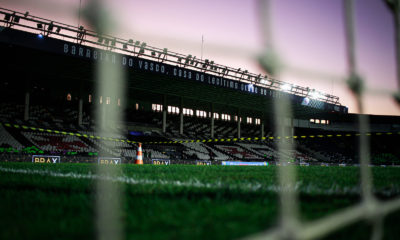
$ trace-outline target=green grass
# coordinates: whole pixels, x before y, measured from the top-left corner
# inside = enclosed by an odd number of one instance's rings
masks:
[[[125,237],[129,239],[227,239],[239,238],[272,227],[276,226],[279,213],[279,200],[276,191],[277,182],[276,175],[277,167],[197,166],[181,165],[161,166],[143,165],[145,166],[123,165],[118,171],[118,175],[139,181],[148,180],[152,182],[145,184],[134,184],[118,183],[123,191],[123,202],[120,207]],[[0,171],[0,239],[96,239],[95,225],[95,181],[91,179],[78,179],[67,177],[56,177],[40,174],[11,173]],[[298,184],[300,195],[301,221],[310,221],[326,216],[331,213],[359,202],[359,169],[354,167],[298,167]],[[378,168],[373,168],[375,192],[380,199],[385,200],[400,196],[400,168]],[[26,163],[0,163],[0,167],[5,168],[37,170],[46,170],[65,174],[70,173],[86,174],[95,172],[95,165],[85,164],[62,164],[46,165]],[[330,239],[367,239],[370,233],[370,225],[366,222],[360,222],[327,236]],[[397,239],[400,233],[396,225],[400,220],[400,211],[389,215],[385,221],[385,239]]]

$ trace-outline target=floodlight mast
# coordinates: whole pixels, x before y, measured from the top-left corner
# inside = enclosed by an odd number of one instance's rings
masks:
[[[259,86],[278,91],[282,91],[302,97],[310,96],[311,92],[309,87],[296,86],[271,77],[272,76],[251,73],[246,70],[238,69],[223,65],[218,64],[211,60],[207,59],[199,59],[195,56],[182,54],[171,51],[165,48],[152,47],[143,42],[124,39],[105,34],[99,34],[82,26],[78,27],[30,15],[28,12],[24,13],[19,12],[0,7],[0,22],[7,27],[19,29],[35,33],[39,30],[45,36],[52,34],[52,37],[59,38],[82,45],[93,47],[105,47],[107,50],[123,54],[126,54],[156,61],[163,62],[225,78]],[[339,97],[321,92],[318,92],[320,101],[336,105],[341,105],[339,102]],[[54,27],[57,31],[52,31]]]

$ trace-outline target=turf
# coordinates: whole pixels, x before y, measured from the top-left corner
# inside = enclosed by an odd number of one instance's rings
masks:
[[[123,191],[123,200],[121,206],[121,214],[126,239],[235,239],[272,227],[276,226],[279,213],[278,186],[276,176],[276,167],[195,166],[183,165],[160,166],[146,165],[142,166],[122,165],[117,174],[127,181],[118,183]],[[0,168],[36,170],[42,171],[31,174],[0,171],[0,239],[91,239],[96,238],[95,226],[95,180],[88,178],[80,178],[49,176],[49,172],[64,174],[73,173],[82,176],[89,176],[95,172],[95,165],[83,164],[62,164],[46,165],[26,163],[0,163]],[[298,167],[298,185],[301,214],[302,221],[314,220],[359,202],[359,169],[355,167]],[[373,168],[375,194],[382,200],[393,198],[400,195],[400,168],[389,167],[385,168]],[[340,230],[327,237],[331,239],[367,239],[371,229],[367,222],[360,222],[356,224]],[[396,225],[400,220],[400,211],[390,215],[385,221],[385,239],[397,239],[400,233]]]

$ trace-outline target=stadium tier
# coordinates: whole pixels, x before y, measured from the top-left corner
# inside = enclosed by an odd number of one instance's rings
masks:
[[[340,104],[338,97],[321,93],[311,88],[289,85],[268,75],[263,76],[217,64],[209,60],[202,60],[139,43],[110,36],[102,36],[88,30],[30,16],[23,17],[19,23],[4,21],[7,25],[0,28],[0,43],[2,74],[0,93],[1,149],[3,153],[23,154],[31,151],[68,156],[96,156],[99,152],[114,157],[121,157],[132,160],[136,157],[137,142],[142,142],[145,160],[155,159],[186,160],[207,160],[219,162],[224,160],[267,161],[274,162],[280,153],[276,149],[276,141],[294,141],[297,149],[282,153],[295,158],[289,161],[304,162],[356,163],[358,156],[355,148],[357,115],[347,113],[348,109]],[[400,156],[395,146],[391,143],[392,138],[397,139],[400,130],[399,117],[369,116],[373,140],[378,139],[388,143],[384,149],[372,149],[375,154],[390,154],[392,162]],[[96,88],[97,80],[95,69],[98,62],[119,66],[125,72],[124,93],[119,96],[103,96],[98,94]],[[279,136],[275,133],[273,101],[288,97],[293,114],[290,118],[281,115],[284,127],[290,129],[289,136]],[[103,136],[95,136],[99,127],[95,119],[95,110],[104,109],[105,126],[101,126]],[[124,116],[121,122],[106,121],[110,110],[120,112]],[[47,27],[51,25],[59,31],[50,31]],[[120,139],[125,141],[114,141],[108,139]],[[41,29],[35,24],[43,24]]]

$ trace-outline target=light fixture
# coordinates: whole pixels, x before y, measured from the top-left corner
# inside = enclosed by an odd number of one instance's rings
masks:
[[[39,34],[36,36],[40,39],[43,39],[44,36],[40,33],[41,34]]]
[[[13,20],[15,23],[19,23],[20,17],[19,16],[15,16],[14,15]]]
[[[139,46],[140,45],[140,41],[136,41],[135,44],[135,46]]]
[[[29,12],[27,10],[24,15],[25,19],[29,14]]]
[[[290,84],[286,83],[287,84],[281,85],[281,89],[285,91],[287,91],[291,90],[292,86]]]
[[[314,99],[319,99],[323,97],[322,94],[321,94],[318,92],[314,90],[310,93],[310,97]]]
[[[37,23],[37,27],[38,29],[42,29],[43,27],[44,26],[40,23]]]
[[[129,39],[128,42],[129,44],[133,44],[133,39]]]
[[[53,27],[53,22],[51,22],[48,27],[48,31],[52,31],[54,26]]]
[[[11,17],[11,15],[9,14],[5,14],[4,19],[5,21],[9,21]]]

